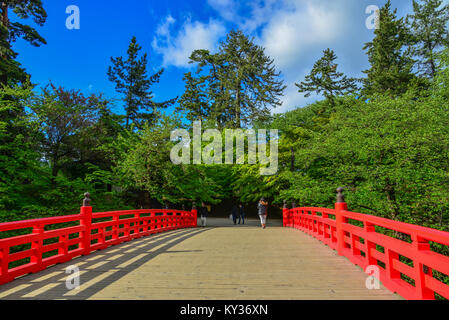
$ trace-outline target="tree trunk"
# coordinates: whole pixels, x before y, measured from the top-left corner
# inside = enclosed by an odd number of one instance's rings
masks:
[[[5,2],[1,2],[1,7],[2,11],[1,18],[1,23],[6,27],[4,28],[9,29],[9,25],[8,10],[8,6]]]
[[[6,28],[8,34],[9,24],[8,10],[8,6],[5,2],[1,2],[1,15],[0,17],[1,21],[0,21],[2,25]],[[0,84],[2,84],[6,85],[8,81],[8,78],[6,73],[0,76]],[[2,50],[0,50],[0,59],[7,59],[7,55],[6,57],[2,52]]]
[[[430,58],[429,62],[430,64],[431,70],[431,74],[432,78],[434,78],[436,74],[436,67],[434,59],[434,56],[432,48],[431,40],[429,38],[429,34],[427,37],[427,48],[429,52]]]
[[[237,128],[241,128],[241,98],[240,94],[241,82],[240,79],[237,83],[236,92],[236,100],[235,119],[235,123]]]
[[[435,78],[436,74],[436,66],[433,58],[431,58],[430,62],[431,68],[431,72],[432,78]]]

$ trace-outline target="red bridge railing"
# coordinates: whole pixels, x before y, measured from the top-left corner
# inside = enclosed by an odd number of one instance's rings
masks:
[[[365,214],[347,211],[347,205],[344,201],[341,188],[338,188],[339,195],[334,209],[306,207],[287,209],[284,204],[283,217],[284,227],[292,227],[305,232],[337,251],[339,255],[347,257],[350,261],[367,271],[379,270],[378,274],[373,273],[387,289],[398,294],[406,299],[415,300],[428,300],[435,299],[435,293],[449,300],[449,286],[447,285],[449,277],[449,257],[431,250],[431,243],[438,244],[446,249],[449,245],[449,232],[446,232]],[[388,231],[392,236],[387,235]]]
[[[36,273],[51,265],[66,262],[77,256],[86,255],[95,250],[99,250],[137,238],[166,231],[197,226],[197,209],[190,211],[166,209],[148,209],[93,213],[88,193],[86,198],[79,214],[5,223],[0,223],[0,285],[9,282],[20,276],[30,273]],[[1,239],[2,232],[21,231],[26,234]],[[13,267],[10,265],[22,261],[27,261],[18,266]],[[62,227],[57,225],[69,223],[74,226]],[[52,240],[50,244],[45,244],[46,240]],[[29,248],[20,249],[27,245]]]

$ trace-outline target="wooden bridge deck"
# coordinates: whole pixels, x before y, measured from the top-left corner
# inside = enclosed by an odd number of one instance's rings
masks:
[[[362,270],[315,239],[297,230],[281,228],[281,221],[270,221],[266,230],[259,228],[258,220],[251,220],[245,225],[230,225],[229,220],[208,218],[208,224],[212,227],[178,230],[138,239],[95,252],[88,256],[80,257],[66,263],[53,266],[39,273],[24,276],[0,287],[0,299],[122,299],[126,300],[145,299],[155,300],[198,299],[220,299],[227,300],[250,299],[284,300],[293,299],[397,299],[401,298],[382,287],[378,290],[369,290],[364,286],[367,276]],[[71,290],[66,289],[66,268],[72,265],[80,269],[80,288]]]

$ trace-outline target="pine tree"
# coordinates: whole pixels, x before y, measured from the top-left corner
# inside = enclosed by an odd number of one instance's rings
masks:
[[[222,42],[220,46],[220,52],[226,62],[225,71],[226,76],[223,80],[224,87],[229,88],[232,99],[229,104],[233,105],[234,123],[235,127],[241,127],[241,123],[247,124],[254,120],[262,120],[267,118],[270,113],[270,107],[276,107],[281,105],[280,97],[283,93],[286,86],[283,85],[283,81],[279,79],[280,73],[275,71],[274,60],[266,55],[263,48],[254,44],[254,39],[250,39],[240,30],[234,31],[233,29],[228,35],[226,41]]]
[[[163,102],[158,103],[153,101],[153,93],[149,90],[152,85],[159,82],[164,69],[161,69],[149,77],[147,71],[148,58],[146,53],[139,58],[139,53],[142,48],[137,42],[136,37],[133,37],[127,51],[128,56],[125,61],[123,57],[111,58],[112,66],[109,67],[107,74],[110,81],[115,83],[116,91],[124,96],[126,116],[126,128],[129,128],[131,122],[141,129],[146,121],[151,125],[159,116],[159,110],[167,107],[175,103],[176,98]]]
[[[183,110],[187,112],[186,118],[190,121],[202,121],[210,116],[210,105],[207,99],[207,95],[205,91],[205,81],[204,77],[200,77],[196,78],[192,76],[191,72],[187,72],[182,79],[185,81],[185,91],[179,101],[179,105],[176,110],[181,111]]]
[[[190,57],[191,63],[197,63],[197,72],[198,76],[194,78],[190,75],[184,78],[192,83],[186,85],[186,92],[180,101],[184,101],[194,96],[206,95],[209,106],[202,104],[191,105],[182,104],[181,109],[197,110],[201,108],[209,114],[209,119],[213,118],[219,127],[227,126],[239,128],[257,120],[263,120],[269,117],[271,108],[281,105],[280,97],[285,89],[283,81],[279,79],[280,73],[276,71],[273,60],[266,55],[263,48],[254,44],[252,39],[250,39],[240,31],[231,31],[225,41],[221,42],[217,53],[212,54],[207,50],[195,50]]]
[[[16,83],[25,81],[26,75],[25,71],[15,59],[18,54],[12,49],[12,45],[18,38],[22,38],[34,46],[39,46],[46,43],[45,39],[32,27],[18,22],[14,22],[10,20],[10,11],[12,11],[17,18],[24,19],[32,17],[34,22],[41,27],[45,23],[47,16],[41,0],[24,0],[20,1],[14,0],[2,0],[0,3],[0,84]]]
[[[200,49],[193,52],[190,57],[190,63],[197,63],[197,69],[196,74],[200,74],[197,80],[201,86],[197,86],[207,98],[209,105],[204,107],[208,109],[208,120],[212,120],[219,128],[223,128],[230,124],[233,125],[234,118],[233,105],[231,101],[232,98],[229,89],[225,86],[226,72],[226,63],[225,56],[219,53],[211,54],[208,50]],[[202,72],[204,67],[208,68],[208,72]]]
[[[384,7],[381,8],[379,14],[379,28],[375,30],[375,36],[372,42],[366,43],[363,49],[367,51],[369,61],[371,65],[370,69],[363,72],[368,75],[364,82],[364,93],[368,95],[375,93],[385,92],[394,95],[401,94],[405,92],[414,76],[412,72],[413,62],[408,51],[404,48],[410,41],[411,37],[407,29],[403,18],[397,19],[397,9],[391,11],[391,1],[388,0]]]
[[[299,88],[300,93],[305,93],[305,97],[309,97],[313,91],[318,94],[322,93],[333,107],[335,98],[335,97],[343,94],[347,92],[352,92],[357,89],[356,80],[352,78],[349,78],[342,73],[337,71],[337,65],[335,61],[337,57],[333,50],[327,49],[323,51],[324,55],[314,65],[310,74],[305,77],[305,81],[295,85]]]
[[[449,19],[449,5],[442,6],[443,0],[414,0],[413,3],[414,14],[407,17],[407,21],[413,34],[414,54],[417,58],[420,73],[426,77],[434,78],[439,68],[437,64],[437,57],[444,47],[449,45],[449,33],[447,27]]]

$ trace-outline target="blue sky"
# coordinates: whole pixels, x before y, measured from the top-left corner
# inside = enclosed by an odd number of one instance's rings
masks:
[[[151,73],[162,67],[166,68],[160,82],[152,88],[158,102],[182,95],[184,88],[182,76],[193,67],[187,63],[191,50],[203,48],[214,51],[230,29],[239,28],[254,38],[256,42],[266,48],[266,53],[272,57],[287,86],[282,106],[272,112],[282,112],[302,106],[316,98],[305,99],[296,89],[294,83],[302,80],[327,47],[335,50],[341,70],[352,76],[362,76],[361,71],[368,67],[367,59],[362,49],[364,43],[373,39],[373,30],[366,29],[365,22],[369,15],[364,12],[368,5],[382,6],[386,1],[368,0],[264,0],[258,1],[216,0],[193,1],[167,0],[163,1],[131,0],[125,2],[116,0],[43,0],[48,16],[45,26],[36,28],[49,44],[36,48],[21,40],[13,45],[19,55],[18,59],[32,76],[32,82],[43,86],[50,81],[57,85],[81,90],[86,93],[93,92],[103,92],[108,98],[117,98],[113,84],[108,81],[106,73],[110,62],[110,57],[125,56],[131,38],[135,35],[139,43],[149,55]],[[74,4],[80,8],[80,30],[70,30],[66,28],[66,7]],[[411,0],[392,0],[393,6],[399,9],[399,16],[411,11]],[[118,103],[114,111],[123,113]]]

